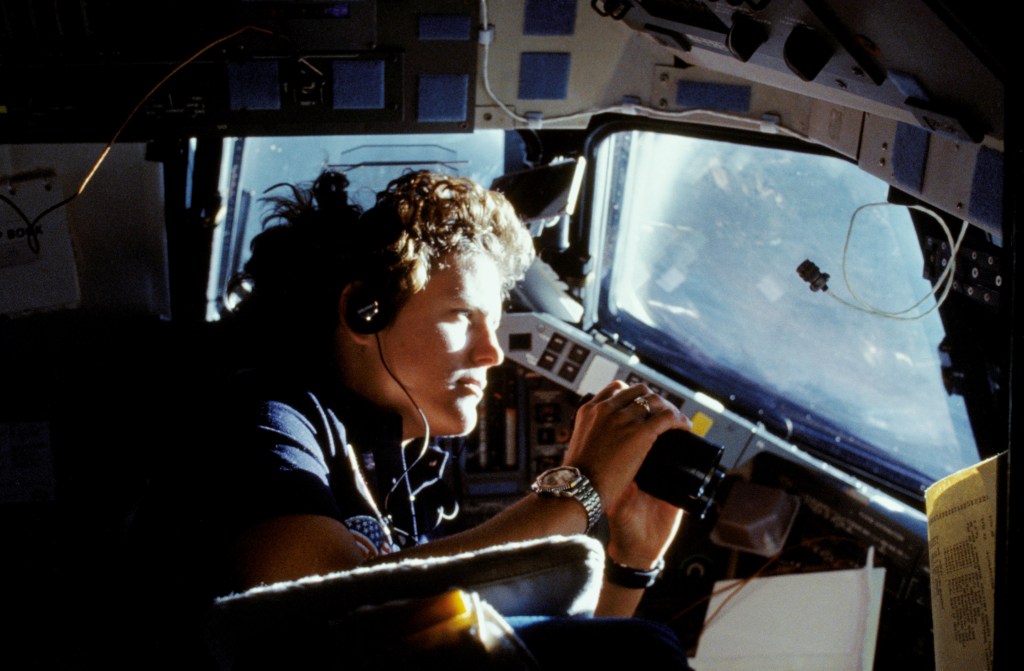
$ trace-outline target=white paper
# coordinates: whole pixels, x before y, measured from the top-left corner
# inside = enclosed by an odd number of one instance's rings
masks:
[[[885,576],[883,567],[756,578],[744,584],[740,581],[721,581],[715,584],[715,594],[708,607],[704,630],[692,665],[699,671],[728,671],[785,669],[796,671],[804,670],[867,671],[872,668]]]
[[[44,180],[36,179],[19,185],[14,194],[4,194],[10,202],[0,202],[0,314],[14,315],[34,311],[76,306],[80,299],[77,269],[69,232],[65,207],[60,207],[48,213],[33,226],[30,234],[30,224],[45,210],[62,199],[63,195],[55,188],[47,189]]]

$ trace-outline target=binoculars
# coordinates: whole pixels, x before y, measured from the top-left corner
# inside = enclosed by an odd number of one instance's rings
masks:
[[[672,429],[660,435],[651,448],[635,478],[640,489],[703,519],[707,514],[719,485],[726,475],[719,467],[724,448],[690,432],[679,429]]]

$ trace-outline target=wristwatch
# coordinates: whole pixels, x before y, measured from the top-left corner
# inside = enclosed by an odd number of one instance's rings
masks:
[[[586,533],[590,532],[598,522],[602,514],[602,507],[600,497],[590,481],[578,468],[571,466],[559,466],[545,471],[539,475],[531,487],[532,491],[540,495],[575,499],[582,504],[587,515],[587,526]]]

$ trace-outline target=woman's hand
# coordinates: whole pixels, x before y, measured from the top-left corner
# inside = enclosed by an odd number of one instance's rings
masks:
[[[565,458],[565,464],[579,467],[596,488],[606,511],[621,511],[633,520],[623,523],[624,528],[637,526],[639,515],[647,519],[647,513],[640,513],[632,509],[639,507],[646,509],[653,498],[635,490],[634,477],[657,436],[672,428],[689,429],[689,421],[671,404],[653,392],[644,384],[631,385],[615,380],[577,410],[574,430]],[[620,507],[620,500],[628,491],[631,497]],[[644,526],[649,522],[645,521],[638,526]]]
[[[607,551],[610,558],[620,564],[643,570],[652,568],[668,549],[675,537],[682,519],[682,510],[669,503],[656,498],[639,489],[635,483],[631,483],[623,495],[607,512],[609,525],[609,540]]]

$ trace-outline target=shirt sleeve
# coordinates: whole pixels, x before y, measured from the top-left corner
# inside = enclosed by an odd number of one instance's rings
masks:
[[[226,450],[221,458],[220,473],[222,523],[236,529],[275,516],[299,514],[321,515],[345,521],[333,485],[338,486],[338,466],[346,457],[345,428],[332,421],[313,394],[305,393],[292,398],[239,400],[225,426],[231,434],[225,442]]]

